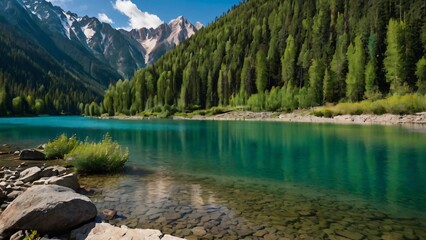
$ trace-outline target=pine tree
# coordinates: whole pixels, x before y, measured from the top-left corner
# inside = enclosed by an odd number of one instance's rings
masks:
[[[314,59],[309,69],[309,82],[308,97],[310,101],[310,105],[313,106],[322,104],[323,96],[323,88],[324,68],[322,62],[318,60]]]
[[[258,93],[262,93],[266,90],[268,82],[266,59],[265,53],[263,49],[259,49],[256,55],[256,86]]]
[[[403,83],[405,83],[406,74],[404,60],[405,62],[404,51],[404,38],[403,40],[405,26],[404,22],[392,19],[389,20],[386,40],[387,46],[385,56],[384,63],[386,74],[386,80],[390,85],[390,90],[392,94],[401,93],[405,93],[407,85]]]
[[[418,61],[417,66],[416,73],[417,79],[418,79],[416,84],[418,89],[418,92],[422,94],[426,94],[426,57],[423,57]]]
[[[365,71],[365,97],[368,99],[374,99],[378,97],[379,97],[377,81],[376,80],[377,63],[376,50],[375,52],[376,37],[374,33],[371,33],[369,38],[368,47],[368,52],[369,60],[366,66]]]
[[[364,67],[365,65],[365,59],[363,47],[361,37],[357,36],[355,40],[353,45],[352,42],[348,48],[347,56],[348,60],[348,73],[346,77],[346,96],[349,101],[357,101],[361,100],[364,94],[365,84],[365,79],[364,81],[365,73]]]
[[[281,59],[282,69],[282,77],[284,86],[295,86],[296,82],[294,81],[295,75],[295,71],[296,51],[294,39],[292,35],[289,35],[286,42],[286,48],[283,55]]]

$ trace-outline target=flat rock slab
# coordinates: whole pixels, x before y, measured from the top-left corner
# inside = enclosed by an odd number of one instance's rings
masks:
[[[107,223],[98,223],[90,232],[86,238],[86,240],[123,240],[127,239],[142,240],[160,240],[162,235],[161,231],[157,230],[149,229],[130,229],[125,226],[117,227],[111,225]]]
[[[95,218],[97,214],[97,210],[95,206],[88,197],[78,194],[69,188],[56,185],[41,185],[31,187],[16,198],[5,210],[0,216],[0,234],[6,235],[21,230],[33,229],[46,233],[51,233],[64,232],[91,220]]]

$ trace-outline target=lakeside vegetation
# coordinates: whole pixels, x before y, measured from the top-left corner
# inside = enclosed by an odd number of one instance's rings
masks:
[[[289,111],[345,102],[349,106],[357,102],[363,104],[381,99],[407,99],[407,106],[398,111],[385,107],[384,112],[409,113],[418,108],[411,108],[410,97],[417,93],[419,98],[423,98],[426,90],[426,20],[424,12],[424,1],[419,0],[401,1],[385,0],[373,1],[333,1],[317,0],[305,1],[252,0],[244,2],[184,43],[178,46],[154,64],[137,72],[131,80],[120,80],[106,91],[103,101],[85,105],[84,115],[137,115],[152,112],[167,116],[176,112],[184,112],[208,109],[215,107],[243,107],[256,111]]]
[[[413,114],[418,112],[422,112],[426,111],[426,96],[422,95],[414,94],[398,96],[392,96],[385,99],[373,100],[365,100],[360,102],[354,103],[340,103],[336,105],[332,106],[325,106],[315,110],[311,113],[316,116],[330,117],[347,114],[351,115],[370,114],[374,114],[379,115],[387,113],[396,114]]]
[[[128,160],[129,154],[128,148],[124,149],[116,142],[112,140],[111,136],[107,133],[100,142],[91,142],[86,138],[85,142],[78,141],[76,135],[69,138],[64,134],[46,144],[45,151],[46,157],[49,159],[62,158],[70,161],[70,162],[79,172],[90,173],[102,173],[115,172],[123,169]]]

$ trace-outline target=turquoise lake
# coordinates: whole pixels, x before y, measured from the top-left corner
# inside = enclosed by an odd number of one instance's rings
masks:
[[[0,144],[9,144],[21,147],[34,147],[56,137],[62,133],[75,134],[82,140],[87,136],[92,140],[100,140],[107,131],[113,139],[130,150],[130,158],[125,173],[111,176],[82,177],[82,182],[98,191],[92,197],[99,209],[115,207],[123,217],[112,223],[123,223],[140,227],[160,228],[165,232],[188,238],[195,237],[187,230],[201,225],[207,232],[206,238],[248,239],[267,238],[276,239],[306,236],[314,237],[335,234],[342,236],[340,232],[356,232],[369,239],[410,235],[421,239],[426,236],[426,127],[400,126],[378,126],[268,122],[148,120],[139,121],[115,120],[102,120],[79,117],[41,117],[37,118],[0,118]]]

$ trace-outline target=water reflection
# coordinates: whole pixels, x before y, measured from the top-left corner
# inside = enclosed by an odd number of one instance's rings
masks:
[[[396,126],[368,126],[321,124],[207,121],[181,121],[159,120],[133,121],[100,120],[74,117],[51,118],[0,119],[0,143],[8,143],[33,147],[65,132],[70,135],[76,133],[81,139],[88,135],[91,139],[98,140],[108,131],[113,138],[130,149],[130,166],[142,167],[171,176],[182,174],[204,177],[208,176],[217,180],[231,178],[238,180],[247,179],[254,181],[268,181],[274,184],[284,186],[295,184],[311,189],[323,189],[357,196],[361,199],[390,208],[397,212],[408,208],[416,214],[426,214],[426,189],[423,183],[426,182],[426,135],[419,129]],[[174,192],[175,184],[167,182],[167,178],[162,181],[129,183],[118,188],[133,189],[136,183],[153,190],[142,194],[148,194],[151,203],[156,198],[165,199],[177,197],[167,191]],[[204,205],[209,198],[217,198],[218,196],[201,197],[199,193],[204,191],[202,187],[192,184],[190,188],[181,188],[184,194],[174,193],[180,195],[188,195],[192,198],[184,200],[197,208]],[[121,192],[117,190],[117,194],[134,194],[134,201],[141,197],[141,192]],[[135,174],[132,178],[136,178],[140,174]]]

